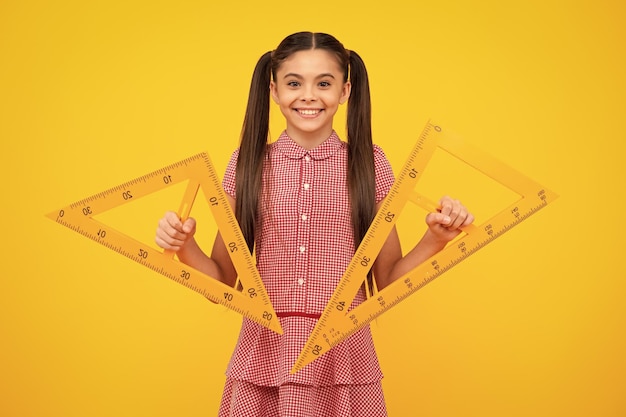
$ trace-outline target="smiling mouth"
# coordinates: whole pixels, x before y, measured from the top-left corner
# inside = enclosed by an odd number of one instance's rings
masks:
[[[321,109],[296,109],[299,114],[306,116],[312,116],[316,115],[321,112]]]

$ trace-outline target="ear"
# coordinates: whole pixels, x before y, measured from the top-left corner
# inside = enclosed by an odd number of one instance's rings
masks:
[[[351,91],[351,85],[350,81],[347,81],[343,86],[341,95],[339,101],[340,104],[343,104],[349,99]]]
[[[279,100],[276,85],[275,83],[272,79],[270,82],[270,89],[271,95],[276,104],[279,104]]]

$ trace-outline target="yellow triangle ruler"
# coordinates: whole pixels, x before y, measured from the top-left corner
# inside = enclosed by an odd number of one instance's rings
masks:
[[[347,269],[291,371],[295,373],[327,352],[333,347],[386,311],[520,223],[555,199],[557,195],[508,166],[444,131],[439,125],[429,122],[424,129],[388,195],[385,199]],[[448,244],[444,249],[386,287],[352,310],[347,311],[406,203],[411,201],[430,211],[436,210],[436,205],[413,190],[437,147],[442,149],[520,195],[520,199],[480,224],[473,224],[463,230],[463,234]]]
[[[278,333],[283,333],[279,322],[233,212],[227,200],[221,184],[207,153],[202,153],[69,205],[47,215],[52,220],[171,279],[180,284],[201,294],[215,302],[221,304]],[[244,289],[238,290],[178,261],[171,252],[157,250],[95,219],[96,215],[185,181],[189,182],[178,213],[182,220],[187,217],[194,203],[197,192],[201,187],[238,274],[238,280]]]

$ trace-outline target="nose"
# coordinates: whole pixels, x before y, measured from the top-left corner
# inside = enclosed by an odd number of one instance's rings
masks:
[[[313,86],[307,86],[300,91],[302,91],[302,95],[301,100],[307,102],[316,100],[315,90]]]

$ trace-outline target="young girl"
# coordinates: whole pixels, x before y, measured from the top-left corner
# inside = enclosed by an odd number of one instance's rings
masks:
[[[223,180],[223,186],[233,207],[250,250],[254,249],[259,270],[284,332],[281,336],[245,318],[239,339],[228,368],[219,416],[380,417],[387,415],[381,384],[382,376],[369,329],[365,327],[295,374],[289,372],[336,286],[394,179],[392,170],[382,150],[372,142],[370,96],[366,68],[358,54],[345,48],[338,40],[328,34],[303,32],[286,37],[274,51],[264,53],[254,71],[239,147],[232,156]],[[395,228],[387,239],[372,269],[377,288],[381,289],[440,250],[474,219],[464,206],[454,199],[443,197],[440,202],[440,210],[425,217],[428,229],[417,245],[403,257]],[[219,232],[210,257],[204,254],[194,240],[195,222],[192,218],[182,223],[174,212],[168,212],[159,223],[155,240],[163,248],[177,251],[180,260],[230,285],[235,285],[236,274]],[[286,128],[274,143],[268,142],[270,97],[276,102],[286,121]],[[333,129],[333,118],[339,106],[347,102],[347,142],[342,142]],[[362,288],[353,303],[353,308],[366,298]]]

